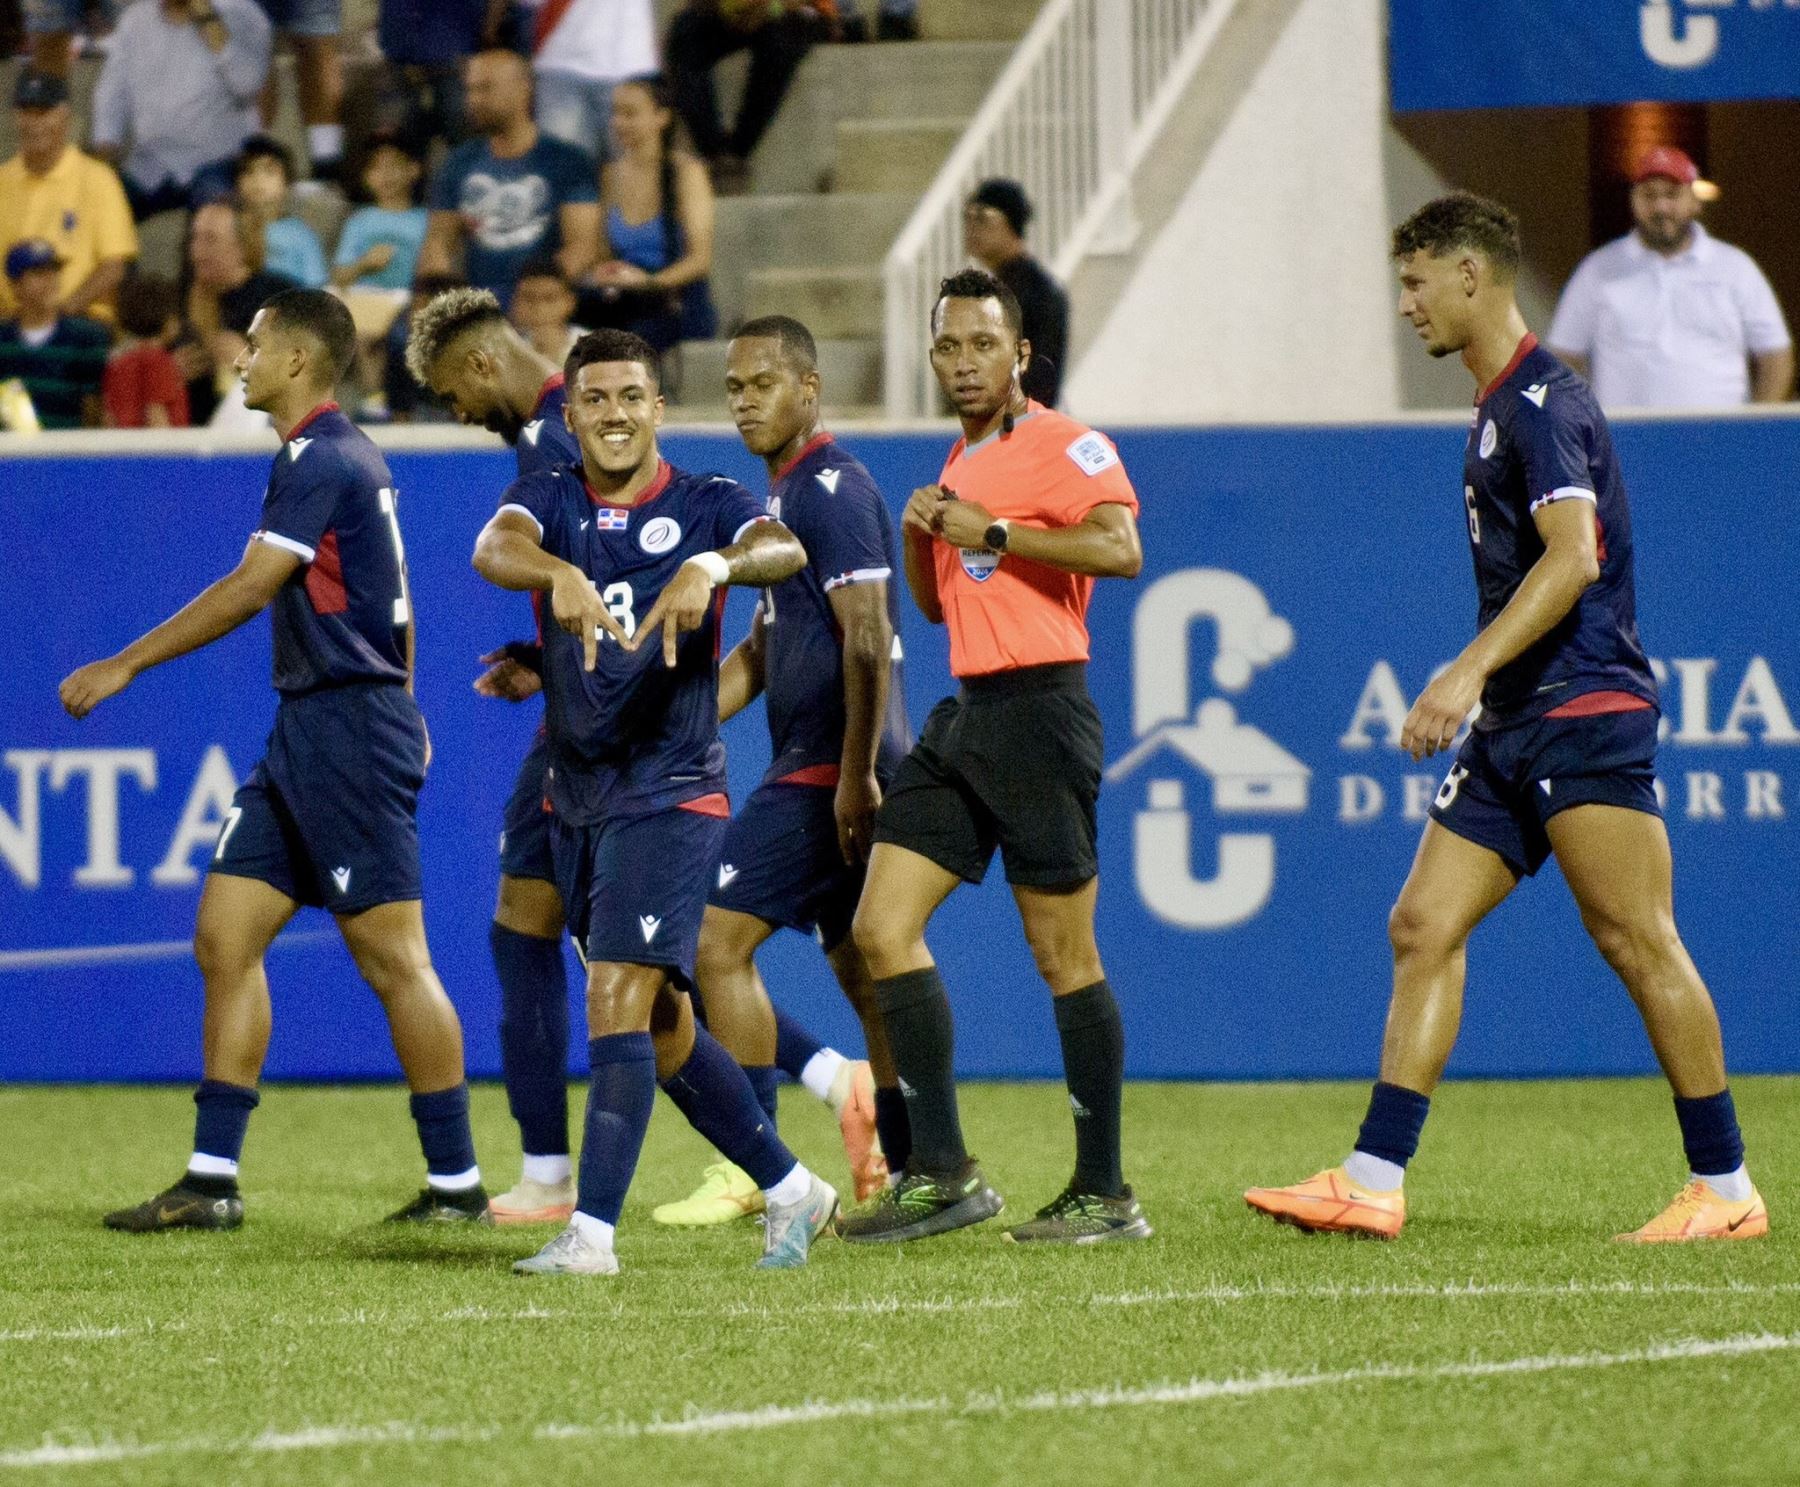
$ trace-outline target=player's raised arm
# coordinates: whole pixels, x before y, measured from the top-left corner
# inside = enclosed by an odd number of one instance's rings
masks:
[[[140,672],[208,645],[261,613],[300,564],[298,555],[263,541],[251,540],[238,566],[162,623],[113,656],[87,664],[66,677],[59,688],[60,700],[74,718],[83,718],[101,702],[123,690]]]
[[[778,521],[766,518],[753,522],[735,541],[720,549],[690,556],[660,595],[634,636],[624,644],[636,651],[660,626],[664,663],[675,666],[679,636],[702,625],[716,587],[724,586],[768,587],[797,573],[806,565],[806,554],[797,537]]]
[[[584,668],[592,671],[596,660],[598,631],[605,631],[625,646],[629,642],[623,630],[604,605],[593,583],[580,569],[546,551],[540,543],[540,529],[534,519],[520,508],[499,510],[485,526],[477,542],[472,562],[478,573],[496,586],[513,591],[544,591],[551,596],[551,610],[558,626],[582,640]]]
[[[765,611],[764,602],[758,603],[747,635],[732,650],[720,665],[718,685],[718,714],[721,724],[733,717],[763,692],[766,680]]]

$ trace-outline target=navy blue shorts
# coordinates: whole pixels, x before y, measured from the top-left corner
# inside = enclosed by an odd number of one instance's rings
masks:
[[[572,826],[553,815],[550,822],[551,849],[570,931],[587,962],[664,967],[679,987],[692,990],[699,934],[710,882],[727,825],[725,818],[673,807],[650,815],[614,819],[595,826]]]
[[[237,792],[219,836],[209,871],[263,881],[296,902],[350,916],[386,903],[422,898],[416,810],[425,771],[425,728],[413,698],[399,685],[370,684],[328,689],[281,701],[263,758]]]
[[[865,867],[846,865],[838,844],[834,789],[819,786],[773,783],[758,787],[731,821],[724,840],[709,904],[816,936],[827,952],[835,948],[849,932],[865,876]]]
[[[540,733],[523,761],[504,811],[500,847],[501,872],[508,877],[542,880],[553,884],[557,882],[549,840],[550,811],[546,798],[546,773],[549,762],[549,747],[546,737]]]
[[[1430,809],[1430,817],[1451,832],[1497,853],[1518,876],[1535,874],[1552,852],[1544,824],[1557,813],[1579,805],[1606,804],[1662,816],[1656,796],[1653,767],[1659,711],[1649,708],[1625,712],[1566,718],[1544,718],[1509,728],[1469,734]]]

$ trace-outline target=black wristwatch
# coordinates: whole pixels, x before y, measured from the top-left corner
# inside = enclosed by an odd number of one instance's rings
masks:
[[[990,550],[998,553],[1006,551],[1009,525],[1004,519],[995,521],[987,527],[984,533],[984,544]]]

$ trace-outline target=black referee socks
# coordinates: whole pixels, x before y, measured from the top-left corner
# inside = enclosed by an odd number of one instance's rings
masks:
[[[1074,1186],[1082,1193],[1117,1197],[1125,1191],[1121,1165],[1121,1104],[1124,1052],[1122,1021],[1108,982],[1102,980],[1053,1000],[1074,1119],[1077,1151]]]
[[[944,984],[936,966],[874,981],[874,987],[905,1102],[913,1146],[906,1165],[909,1171],[937,1175],[960,1174],[968,1159],[959,1120],[953,1072],[953,1020]]]

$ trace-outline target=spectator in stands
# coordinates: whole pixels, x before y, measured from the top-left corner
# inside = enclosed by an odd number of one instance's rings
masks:
[[[880,41],[907,41],[919,39],[920,32],[917,16],[918,0],[879,0],[873,39]],[[871,39],[860,0],[839,0],[839,40],[855,42]]]
[[[1030,344],[1030,358],[1021,381],[1027,396],[1053,408],[1059,399],[1068,343],[1069,305],[1065,292],[1028,250],[1024,234],[1034,211],[1021,186],[1015,181],[995,177],[980,184],[964,207],[964,249],[973,260],[1008,286],[1019,301],[1023,315],[1023,336]]]
[[[256,128],[256,99],[269,73],[271,33],[268,20],[252,0],[138,0],[126,8],[114,33],[96,89],[92,132],[96,152],[116,165],[122,157],[124,183],[135,215],[139,220],[164,210],[194,207],[230,194],[235,153]]]
[[[65,81],[46,72],[22,70],[14,90],[14,124],[20,143],[20,153],[0,166],[0,248],[31,237],[50,241],[63,265],[58,308],[65,314],[109,318],[116,289],[138,251],[137,235],[123,187],[112,168],[76,149],[71,142],[71,113]],[[10,289],[0,285],[0,314],[11,310]]]
[[[85,21],[98,22],[102,29],[110,28],[116,19],[120,0],[26,0],[23,19],[30,44],[31,66],[38,70],[65,80],[69,73],[75,36]]]
[[[159,276],[139,275],[126,281],[119,294],[118,317],[123,335],[107,361],[101,387],[106,428],[187,427],[189,419],[187,394],[179,368],[169,348],[179,335],[178,296],[173,282]]]
[[[543,355],[560,366],[574,343],[588,328],[572,323],[578,300],[553,257],[541,256],[528,262],[521,271],[508,311],[511,321],[521,334]]]
[[[715,185],[722,193],[742,190],[748,178],[748,159],[775,116],[794,75],[816,39],[827,32],[834,8],[820,3],[780,4],[773,0],[690,0],[672,21],[665,50],[676,106],[695,146],[711,168]],[[747,49],[751,54],[750,68],[736,122],[728,132],[722,123],[712,70],[723,58]]]
[[[298,103],[305,130],[305,142],[314,181],[335,180],[340,171],[344,147],[340,116],[344,86],[338,39],[342,28],[342,0],[256,0],[281,38],[287,41],[295,57]],[[279,100],[272,70],[260,98],[261,121],[265,131],[274,124]]]
[[[663,351],[684,340],[707,339],[715,333],[717,319],[708,282],[712,259],[715,204],[708,173],[699,160],[674,146],[676,120],[667,87],[657,78],[636,78],[621,84],[613,92],[612,133],[616,156],[600,172],[608,256],[594,271],[579,310],[584,324],[630,329]]]
[[[293,166],[292,157],[286,146],[270,135],[253,135],[245,142],[236,162],[236,189],[239,202],[251,222],[261,227],[264,244],[264,268],[309,288],[324,288],[329,276],[324,253],[314,229],[290,212]]]
[[[186,379],[191,420],[196,424],[210,423],[223,398],[238,382],[233,367],[252,319],[264,301],[281,290],[298,287],[291,279],[266,271],[262,265],[262,238],[259,226],[232,201],[208,202],[193,213],[188,240],[189,284],[186,301],[186,328],[182,341],[174,348]]]
[[[1685,151],[1665,146],[1648,151],[1634,173],[1630,200],[1635,230],[1587,255],[1566,286],[1546,337],[1550,350],[1590,380],[1602,407],[1715,407],[1787,400],[1792,390],[1795,362],[1791,338],[1776,296],[1756,263],[1743,251],[1712,238],[1699,223],[1698,169]]]
[[[95,320],[62,314],[59,307],[62,262],[54,245],[44,239],[30,239],[14,245],[6,254],[5,269],[15,306],[14,317],[0,323],[0,381],[17,378],[23,382],[42,428],[65,429],[99,425],[99,392],[111,339],[109,328]]]
[[[374,140],[362,173],[362,183],[372,203],[351,213],[340,233],[331,277],[333,284],[343,289],[405,290],[412,284],[427,228],[428,214],[419,202],[425,164],[417,147],[404,133]]]
[[[658,71],[652,0],[544,0],[536,13],[532,42],[536,83],[535,114],[540,129],[604,159],[611,116],[611,90],[620,81]]]
[[[509,9],[507,0],[380,0],[377,40],[388,67],[375,108],[377,132],[408,132],[419,138],[440,137],[459,145],[468,135],[464,108],[462,74],[466,61],[481,49],[498,45],[502,24]]]
[[[419,261],[419,274],[445,275],[456,272],[459,258],[468,283],[494,291],[505,303],[523,263],[539,253],[553,253],[571,281],[587,273],[600,257],[601,227],[594,158],[566,142],[543,135],[531,117],[531,76],[527,62],[515,53],[490,49],[471,58],[465,72],[466,107],[470,126],[479,135],[451,153],[431,186],[429,228]]]

